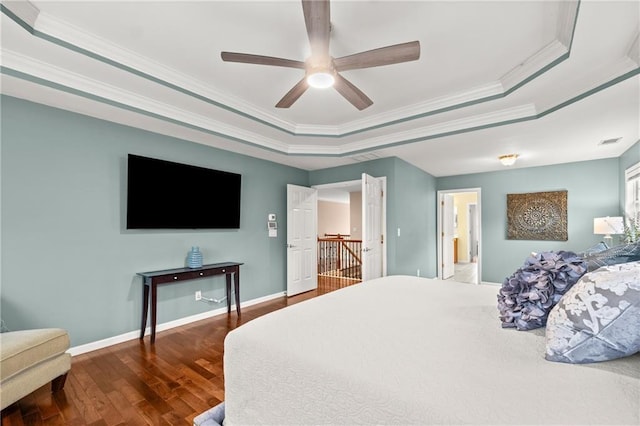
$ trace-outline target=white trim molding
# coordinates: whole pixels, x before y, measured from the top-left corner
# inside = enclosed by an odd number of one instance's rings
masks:
[[[636,33],[635,37],[627,53],[627,56],[634,62],[636,66],[640,66],[640,32]]]
[[[139,338],[140,330],[134,330],[126,333],[97,341],[77,346],[71,347],[67,352],[74,356],[100,349]],[[220,315],[226,315],[227,307],[222,307],[214,310],[182,318],[157,325],[156,330],[158,332],[167,330]],[[241,303],[243,308],[275,299],[285,296],[285,292],[276,293]],[[150,327],[145,328],[145,336],[150,334]],[[231,308],[232,312],[236,311],[234,303]]]
[[[266,110],[236,97],[224,93],[192,77],[147,58],[60,19],[40,11],[26,0],[3,2],[5,7],[32,29],[33,35],[110,65],[188,96],[194,97],[211,105],[256,121],[292,135],[303,135],[333,137],[341,137],[441,113],[473,104],[490,101],[505,96],[556,64],[568,55],[574,30],[580,1],[565,1],[559,3],[556,39],[520,64],[504,74],[498,81],[491,81],[484,84],[408,106],[360,120],[356,120],[337,126],[298,124],[280,118]],[[282,150],[282,148],[272,147],[269,149]]]
[[[574,30],[579,8],[580,0],[566,0],[561,2],[560,2],[558,18],[557,22],[556,39],[568,49],[570,49],[573,37]]]
[[[519,85],[524,81],[542,70],[547,66],[560,59],[569,53],[569,49],[564,44],[557,40],[554,40],[546,46],[525,60],[525,61],[508,72],[501,77],[500,81],[506,92]]]

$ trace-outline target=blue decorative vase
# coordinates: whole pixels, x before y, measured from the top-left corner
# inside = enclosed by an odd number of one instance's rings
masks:
[[[199,268],[203,266],[203,256],[201,252],[199,251],[199,247],[195,246],[193,246],[187,256],[187,266],[190,268]]]

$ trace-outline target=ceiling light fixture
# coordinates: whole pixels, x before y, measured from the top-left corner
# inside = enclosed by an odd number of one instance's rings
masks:
[[[618,137],[616,138],[612,138],[600,141],[598,145],[609,145],[617,143],[622,139],[622,137]]]
[[[315,72],[307,76],[307,82],[311,87],[316,88],[323,89],[328,88],[333,86],[335,79],[332,73],[327,70]]]
[[[509,166],[514,165],[518,157],[518,154],[508,154],[506,155],[502,155],[498,157],[499,161],[505,166]]]
[[[334,86],[336,73],[332,60],[327,58],[312,61],[310,57],[307,62],[307,66],[306,81],[309,86],[313,88],[324,89]]]

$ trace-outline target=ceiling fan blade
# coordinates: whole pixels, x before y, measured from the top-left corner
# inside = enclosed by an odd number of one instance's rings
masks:
[[[221,57],[223,61],[230,62],[246,63],[253,64],[286,67],[304,69],[305,67],[304,62],[274,57],[232,52],[221,52]]]
[[[309,87],[305,77],[295,85],[293,87],[276,105],[277,108],[289,108],[292,104],[298,100],[298,99]]]
[[[393,64],[411,61],[419,59],[420,55],[420,45],[419,40],[405,43],[384,47],[334,59],[335,69],[338,71],[367,68]]]
[[[329,58],[330,16],[330,4],[329,0],[302,0],[304,18],[310,44],[312,56],[318,58]]]
[[[351,83],[339,74],[336,73],[335,78],[334,88],[346,99],[359,110],[363,110],[373,104],[373,101],[367,97],[364,93]]]

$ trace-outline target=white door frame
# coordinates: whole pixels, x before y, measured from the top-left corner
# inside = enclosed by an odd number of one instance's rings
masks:
[[[443,218],[442,227],[442,231],[439,235],[438,241],[442,244],[439,252],[441,256],[440,261],[440,275],[441,279],[446,279],[453,278],[455,274],[455,258],[457,254],[453,252],[455,251],[454,237],[456,229],[455,223],[456,217],[454,212],[456,211],[453,194],[443,194],[439,207]]]
[[[477,266],[478,270],[477,277],[477,284],[482,283],[482,219],[481,196],[481,188],[463,188],[465,189],[445,190],[441,190],[437,191],[437,257],[437,262],[438,278],[442,280],[442,242],[443,222],[441,205],[445,194],[467,193],[474,192],[477,194],[477,215],[478,225],[477,229],[478,239],[478,259]]]
[[[382,251],[382,275],[387,276],[387,253],[388,241],[386,232],[387,228],[386,210],[387,190],[387,176],[382,176],[383,192],[382,203],[382,215],[381,219],[382,223],[382,235],[384,243],[384,248]],[[343,189],[346,187],[353,187],[357,186],[361,191],[362,179],[354,180],[324,184],[312,185],[311,187],[319,190],[326,189]],[[364,228],[364,212],[362,212],[363,218],[362,225]]]

